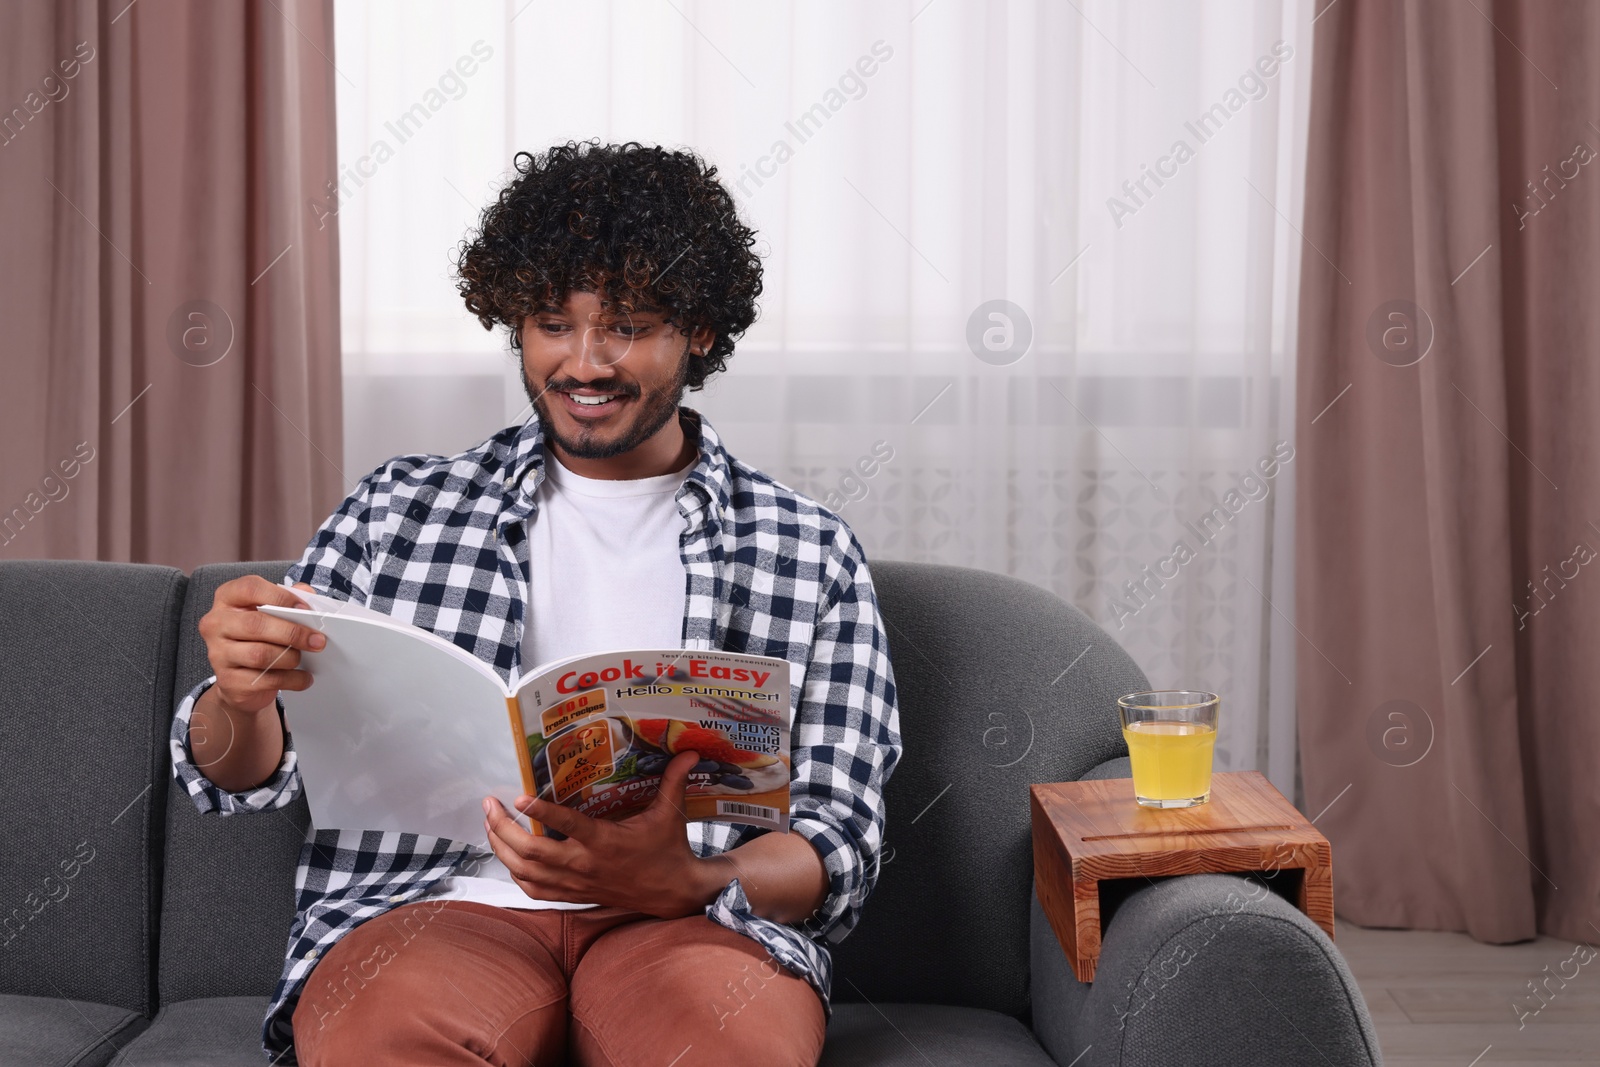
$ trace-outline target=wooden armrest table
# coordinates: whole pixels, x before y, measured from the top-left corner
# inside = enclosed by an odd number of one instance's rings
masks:
[[[1212,872],[1300,872],[1292,902],[1332,938],[1334,928],[1330,843],[1258,771],[1213,773],[1210,802],[1187,809],[1149,809],[1136,804],[1131,778],[1031,785],[1032,834],[1037,894],[1079,982],[1093,981],[1102,941],[1101,881]]]

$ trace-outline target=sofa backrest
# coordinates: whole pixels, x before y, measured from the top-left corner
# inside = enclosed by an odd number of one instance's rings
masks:
[[[162,767],[172,785],[165,810],[166,849],[159,963],[160,1004],[211,996],[271,996],[280,973],[295,912],[294,874],[310,817],[304,794],[282,809],[263,813],[220,816],[215,812],[202,814],[174,779],[168,758]],[[217,586],[246,574],[258,574],[275,583],[281,581],[291,561],[212,565],[198,568],[190,578],[178,626],[175,687],[165,718],[169,728],[176,704],[192,687],[213,673],[197,623],[211,607]]]
[[[1115,709],[1117,696],[1147,687],[1145,676],[1115,641],[1081,612],[1054,594],[1015,578],[956,566],[872,560],[871,566],[896,682],[904,754],[886,789],[885,845],[878,883],[855,930],[835,948],[834,998],[841,1001],[936,1003],[987,1008],[1018,1017],[1028,1005],[1029,913],[1032,879],[1029,783],[1075,780],[1100,763],[1126,754]]]
[[[154,1008],[152,959],[161,889],[161,851],[177,626],[186,579],[179,570],[149,565],[21,560],[0,562],[0,850],[0,993],[81,999],[148,1015]]]

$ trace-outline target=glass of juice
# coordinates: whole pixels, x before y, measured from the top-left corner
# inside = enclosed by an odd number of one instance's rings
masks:
[[[1209,802],[1213,758],[1220,698],[1214,693],[1169,690],[1136,692],[1117,699],[1122,730],[1129,749],[1136,800],[1142,806],[1160,808],[1183,808]]]

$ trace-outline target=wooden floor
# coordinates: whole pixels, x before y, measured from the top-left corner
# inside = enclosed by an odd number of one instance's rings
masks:
[[[1600,937],[1588,941],[1574,959],[1575,942],[1551,939],[1501,946],[1481,944],[1463,934],[1362,928],[1340,918],[1336,927],[1338,945],[1360,985],[1379,1036],[1386,1067],[1496,1067],[1600,1064],[1600,954],[1584,964]],[[1529,980],[1546,982],[1543,1008],[1528,988]]]

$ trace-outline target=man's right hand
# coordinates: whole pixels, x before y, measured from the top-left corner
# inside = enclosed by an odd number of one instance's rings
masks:
[[[225,583],[217,588],[211,610],[199,621],[198,628],[207,646],[208,658],[218,681],[211,688],[225,709],[249,714],[274,706],[279,690],[302,691],[312,685],[312,676],[300,667],[301,650],[318,651],[326,644],[324,636],[312,629],[256,610],[261,604],[304,608],[309,606],[285,587],[251,574]],[[315,592],[307,583],[296,583],[294,588]]]

